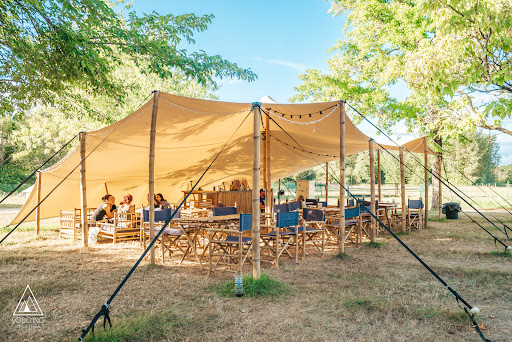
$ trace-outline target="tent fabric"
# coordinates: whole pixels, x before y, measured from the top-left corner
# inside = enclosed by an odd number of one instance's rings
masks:
[[[253,161],[253,127],[252,104],[223,102],[183,97],[160,92],[158,103],[155,156],[155,193],[162,193],[169,202],[179,203],[191,180],[194,184],[225,144],[223,151],[199,184],[202,189],[211,190],[225,182],[227,188],[232,180],[246,178],[251,185]],[[132,114],[114,124],[86,134],[86,182],[88,207],[97,207],[106,192],[105,185],[118,203],[125,194],[131,194],[135,205],[147,205],[150,128],[153,100],[150,100]],[[271,119],[270,128],[272,181],[297,173],[339,158],[340,101],[305,104],[279,104],[269,98],[268,103],[261,102],[262,118],[268,113]],[[62,182],[40,206],[41,219],[59,216],[59,210],[72,210],[80,207],[80,144],[63,159],[49,168],[41,171],[41,199],[45,198],[52,189]],[[346,117],[346,156],[353,155],[368,150],[368,138]],[[19,223],[36,205],[35,188],[12,223]],[[405,144],[415,152],[423,153],[422,137]],[[25,221],[35,220],[34,211]],[[392,146],[382,145],[386,148],[398,149]]]

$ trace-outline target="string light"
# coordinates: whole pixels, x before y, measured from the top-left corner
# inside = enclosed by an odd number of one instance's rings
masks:
[[[321,115],[323,114],[322,112],[338,106],[340,104],[336,104],[316,112],[309,113],[305,113],[301,115],[309,115],[310,118],[313,115],[317,115],[317,114]],[[274,113],[279,114],[282,116],[289,116],[291,117],[297,114],[291,114],[280,112],[276,110],[273,110]],[[272,110],[272,108],[267,108],[268,110]]]
[[[277,119],[289,122],[294,124],[307,125],[314,124],[323,120],[330,116],[336,109],[340,105],[335,105],[330,112],[325,115],[314,121],[302,122],[290,120],[285,118],[285,114],[273,111],[270,109],[266,110],[262,108],[262,111],[265,113],[270,114],[276,117]],[[290,115],[291,118],[293,118],[293,115]],[[280,116],[277,114],[281,114]],[[302,115],[298,116],[301,117]],[[302,114],[305,115],[307,114]]]
[[[234,112],[225,113],[205,112],[194,110],[180,105],[172,102],[167,99],[162,97],[163,100],[174,106],[183,110],[186,110],[195,113],[199,114],[212,115],[227,115],[243,113],[247,113],[248,111],[248,109],[243,110]]]
[[[302,151],[303,152],[316,155],[322,157],[328,157],[339,158],[338,156],[334,155],[322,154],[306,150],[289,144],[281,140],[274,136],[275,135],[270,134],[269,136],[273,138],[279,142],[291,148]]]

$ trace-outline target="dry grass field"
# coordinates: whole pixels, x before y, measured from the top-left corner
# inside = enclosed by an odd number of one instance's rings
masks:
[[[249,297],[225,297],[216,290],[217,284],[233,280],[232,273],[219,271],[210,278],[191,261],[180,266],[174,258],[161,265],[152,266],[145,262],[139,267],[112,303],[111,312],[114,328],[110,333],[100,335],[101,321],[97,325],[96,340],[119,341],[480,341],[451,294],[388,234],[381,234],[378,240],[382,245],[376,249],[364,244],[361,248],[347,248],[347,257],[340,258],[332,247],[323,258],[313,254],[297,265],[285,259],[279,271],[264,264],[263,272],[284,285],[285,291],[277,296]],[[84,249],[68,240],[59,240],[56,225],[47,223],[39,237],[34,237],[33,228],[28,225],[15,232],[0,247],[0,339],[8,341],[71,341],[77,338],[135,262],[141,251],[137,243],[122,243],[114,248],[108,242]],[[493,341],[510,341],[512,337],[512,258],[498,253],[491,238],[466,218],[455,221],[431,221],[429,229],[400,236],[403,240],[471,304],[480,308],[479,322],[483,323],[485,336]],[[39,329],[18,329],[12,322],[12,314],[27,284],[29,284],[44,314],[44,322]],[[3,211],[1,221],[12,219],[13,212]],[[501,219],[509,221],[512,217],[500,212]]]

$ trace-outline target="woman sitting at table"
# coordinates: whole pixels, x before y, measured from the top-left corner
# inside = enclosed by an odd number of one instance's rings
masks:
[[[156,197],[156,200],[159,204],[160,209],[162,209],[162,210],[170,208],[170,206],[168,202],[164,199],[162,194],[161,193],[157,193],[155,199]],[[156,207],[156,204],[155,205]]]
[[[135,210],[135,206],[131,205],[133,199],[132,195],[128,194],[129,195],[125,195],[122,202],[121,202],[119,207],[118,210],[119,213],[133,213]]]
[[[96,209],[91,218],[92,221],[101,221],[105,219],[112,219],[114,216],[114,211],[113,207],[115,207],[115,199],[112,195],[108,194],[102,198],[103,202],[100,206]]]

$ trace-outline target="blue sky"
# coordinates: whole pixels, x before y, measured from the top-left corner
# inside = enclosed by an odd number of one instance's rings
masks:
[[[200,49],[205,50],[209,55],[218,54],[244,68],[251,68],[258,76],[258,80],[250,83],[228,79],[220,81],[221,88],[217,93],[221,101],[244,102],[254,102],[266,95],[270,96],[278,102],[285,103],[294,95],[293,87],[301,84],[298,75],[308,69],[318,69],[328,72],[327,60],[332,56],[328,51],[339,39],[343,39],[343,30],[346,20],[345,16],[334,17],[329,12],[330,2],[319,0],[263,0],[255,1],[237,0],[199,0],[177,1],[134,0],[131,10],[140,14],[156,11],[160,14],[180,14],[193,13],[197,15],[214,14],[215,18],[206,31],[195,34],[195,46],[185,47],[190,51]],[[505,134],[499,134],[501,165],[512,164],[512,137]],[[368,123],[359,126],[366,134],[374,137],[378,141],[388,143],[387,139],[375,134],[375,130]],[[412,139],[415,135],[407,134],[405,126],[399,124],[394,131],[398,134],[394,138],[402,137],[405,141]],[[406,90],[396,87],[393,91],[395,96],[406,94]],[[512,129],[512,120],[506,120],[504,126]]]

